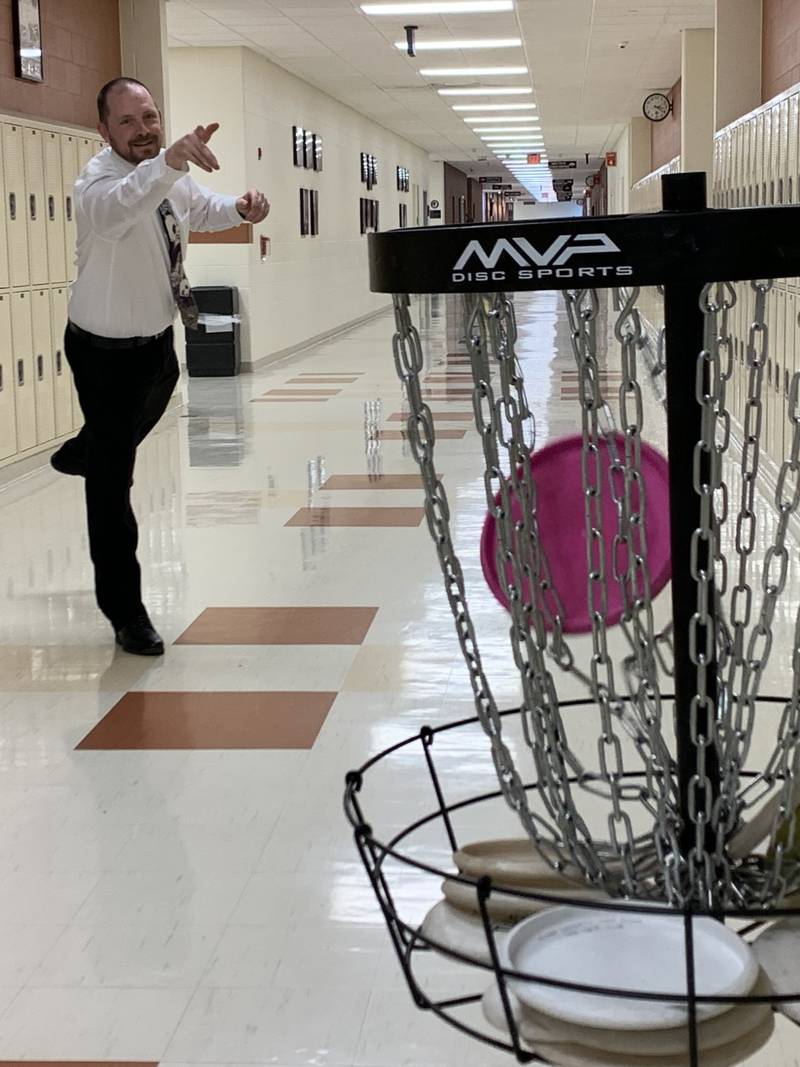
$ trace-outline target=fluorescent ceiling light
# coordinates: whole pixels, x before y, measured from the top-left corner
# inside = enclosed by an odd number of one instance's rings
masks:
[[[504,122],[502,123],[519,124],[537,122],[539,116],[527,114],[529,115],[494,115],[466,116],[462,117],[464,122],[472,125],[479,124]]]
[[[522,133],[532,133],[541,132],[541,126],[518,127],[510,126],[502,126],[498,127],[475,127],[472,132],[479,134],[499,134],[519,132]]]
[[[478,88],[438,89],[438,94],[444,96],[471,95],[523,95],[532,94],[532,88],[526,87],[482,87]]]
[[[520,47],[522,43],[520,38],[509,38],[507,39],[484,39],[462,40],[415,41],[414,46],[416,52],[427,51],[490,49],[500,49],[516,47]],[[407,51],[408,45],[407,41],[397,41],[394,46],[399,50]]]
[[[522,110],[536,110],[537,105],[533,103],[498,102],[486,104],[481,103],[469,104],[460,104],[452,105],[453,111],[482,111],[513,110],[517,111]],[[493,116],[485,116],[489,119]]]
[[[513,10],[513,0],[424,0],[424,2],[408,2],[361,4],[361,10],[370,15],[438,14],[477,13],[490,13]]]
[[[491,67],[455,67],[433,68],[423,68],[419,70],[420,75],[427,77],[471,77],[492,76],[523,75],[528,73],[528,68],[524,66],[493,66]]]

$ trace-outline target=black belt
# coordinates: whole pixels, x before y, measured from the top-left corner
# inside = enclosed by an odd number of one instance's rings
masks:
[[[79,337],[86,343],[93,347],[112,349],[126,349],[142,347],[151,344],[164,336],[171,327],[167,327],[158,334],[146,337],[111,338],[97,335],[82,329],[70,321],[67,328],[70,332]]]

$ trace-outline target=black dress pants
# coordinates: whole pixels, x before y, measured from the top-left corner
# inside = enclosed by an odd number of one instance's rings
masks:
[[[90,553],[94,566],[97,603],[116,631],[144,610],[141,592],[141,573],[137,558],[138,528],[129,497],[137,446],[159,421],[178,382],[179,370],[173,346],[173,329],[145,345],[129,348],[106,348],[66,328],[65,353],[71,368],[85,423],[79,434],[63,448],[76,458],[85,456],[86,481],[85,486]]]

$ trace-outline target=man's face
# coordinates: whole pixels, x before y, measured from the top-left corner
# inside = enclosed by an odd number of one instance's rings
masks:
[[[118,155],[134,165],[158,155],[164,140],[160,114],[149,92],[139,85],[123,85],[111,91],[107,100],[108,112],[106,123],[99,123],[98,130]]]

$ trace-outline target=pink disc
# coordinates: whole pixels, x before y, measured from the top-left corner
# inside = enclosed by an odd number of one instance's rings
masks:
[[[553,586],[562,605],[562,628],[565,633],[583,633],[591,630],[588,596],[588,572],[585,502],[581,465],[583,443],[580,435],[558,439],[531,456],[531,471],[536,486],[538,527],[541,546],[550,567]],[[641,446],[641,473],[646,495],[645,525],[647,541],[651,596],[655,597],[670,579],[669,478],[668,461],[660,452],[643,442]],[[607,599],[606,625],[613,625],[620,621],[624,608],[621,590],[613,575],[614,538],[617,532],[617,510],[612,498],[609,448],[604,440],[600,447],[600,471]],[[482,530],[480,553],[483,572],[495,598],[508,609],[507,583],[499,580],[496,555],[497,531],[495,518],[488,514]],[[619,433],[615,437],[619,460],[624,462],[624,437]],[[514,497],[512,507],[515,519],[521,518],[521,506]],[[620,471],[614,475],[618,493],[622,491],[623,475]],[[633,511],[638,507],[638,489],[633,485]],[[513,577],[511,566],[507,565],[507,578],[510,583]],[[621,557],[620,570],[626,565]]]

